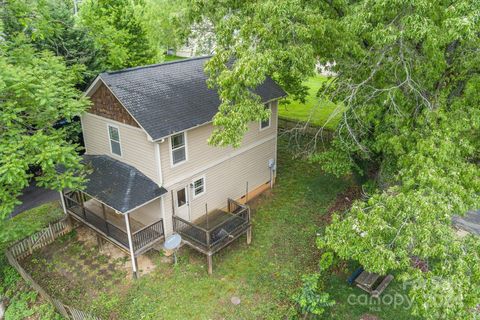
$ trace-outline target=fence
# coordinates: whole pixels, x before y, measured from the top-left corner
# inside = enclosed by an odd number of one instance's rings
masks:
[[[64,304],[60,301],[50,296],[26,271],[17,260],[32,254],[33,251],[48,245],[55,241],[56,238],[66,234],[72,230],[72,225],[69,223],[67,218],[62,218],[62,219],[54,223],[34,234],[24,239],[17,242],[5,250],[5,254],[11,266],[15,268],[22,277],[33,289],[37,291],[40,296],[51,303],[61,315],[68,319],[77,320],[101,320],[101,319],[79,310]]]
[[[62,218],[62,219],[54,223],[49,224],[49,226],[30,236],[13,244],[13,245],[9,247],[9,250],[13,255],[16,259],[21,259],[29,255],[31,255],[34,250],[39,249],[50,244],[55,241],[55,239],[70,232],[72,229],[71,225],[66,218]]]

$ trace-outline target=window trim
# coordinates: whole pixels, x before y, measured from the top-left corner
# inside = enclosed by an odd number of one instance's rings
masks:
[[[272,107],[270,102],[268,102],[263,105],[265,106],[266,108],[267,106],[270,111],[270,117],[268,119],[268,126],[262,127],[262,120],[259,121],[259,131],[263,131],[266,130],[270,128],[272,123]]]
[[[192,198],[195,199],[202,196],[206,193],[206,176],[204,175],[200,176],[198,176],[193,179],[192,178],[191,184],[192,194]],[[202,179],[203,179],[203,190],[201,193],[197,194],[195,194],[195,182],[201,179]]]
[[[115,156],[119,157],[123,157],[123,150],[121,140],[121,138],[119,126],[109,123],[107,123],[107,133],[108,141],[110,149],[110,153]],[[118,141],[113,140],[110,135],[110,127],[117,129],[118,135]],[[113,152],[112,143],[111,144],[112,141],[117,142],[119,145],[120,151],[120,155]]]
[[[187,133],[186,131],[182,131],[171,135],[169,138],[170,159],[171,168],[176,167],[188,161],[188,152],[187,137]],[[174,136],[178,135],[183,133],[184,137],[185,159],[184,160],[177,163],[174,163],[173,160],[173,152],[174,150],[172,144],[172,140]]]
[[[187,186],[185,186],[182,188],[177,189],[175,193],[176,199],[175,198],[176,205],[175,205],[177,209],[183,208],[184,206],[188,205],[189,199],[188,200],[189,195],[188,194],[188,190]],[[182,190],[184,190],[185,194],[185,203],[183,205],[179,206],[178,199],[178,192]]]

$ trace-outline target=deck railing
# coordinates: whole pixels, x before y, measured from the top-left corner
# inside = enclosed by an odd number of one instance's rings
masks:
[[[230,217],[218,225],[210,229],[203,228],[193,223],[176,216],[174,216],[174,230],[177,232],[186,240],[206,251],[212,251],[219,247],[230,238],[237,236],[241,231],[246,230],[250,224],[250,214],[248,206],[239,203],[231,199],[228,199],[227,208],[228,212],[224,213],[230,215]]]
[[[137,231],[132,234],[132,239],[134,251],[140,250],[152,242],[153,239],[158,239],[164,235],[163,225],[163,221],[159,220],[149,225],[144,227]]]
[[[123,247],[128,250],[129,248],[128,234],[123,230],[110,222],[104,219],[90,210],[82,206],[81,202],[68,195],[64,195],[65,205],[67,210],[81,220],[87,223],[95,228],[97,232],[101,232],[105,236],[114,240]],[[159,220],[133,233],[132,234],[132,239],[134,252],[137,252],[154,241],[164,236],[163,225],[162,219]]]

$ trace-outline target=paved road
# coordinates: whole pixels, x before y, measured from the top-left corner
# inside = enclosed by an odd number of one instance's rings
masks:
[[[31,185],[24,189],[23,194],[18,198],[23,203],[16,207],[9,217],[11,218],[26,210],[28,210],[38,206],[44,203],[56,200],[60,200],[60,196],[58,192],[42,188],[36,186],[33,181]]]

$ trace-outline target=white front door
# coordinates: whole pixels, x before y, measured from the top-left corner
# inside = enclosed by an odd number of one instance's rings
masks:
[[[186,186],[176,190],[174,194],[175,207],[176,211],[175,214],[180,218],[185,220],[190,221],[190,215],[189,208],[190,204],[189,197],[189,190],[188,186]]]

